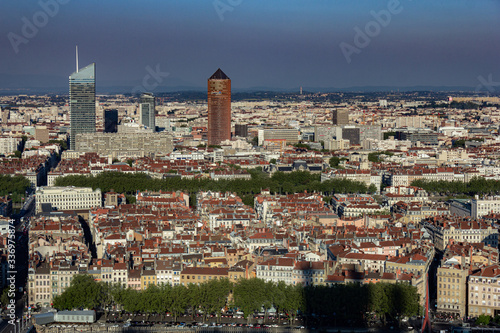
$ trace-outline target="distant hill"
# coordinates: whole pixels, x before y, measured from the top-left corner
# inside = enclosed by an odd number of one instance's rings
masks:
[[[41,94],[68,94],[68,77],[44,75],[20,75],[0,74],[0,94],[24,94],[28,93]],[[458,86],[421,86],[406,86],[402,87],[394,86],[356,86],[340,88],[338,87],[310,87],[304,86],[302,91],[311,93],[326,92],[401,92],[420,91],[443,92],[473,92],[476,87]],[[196,92],[206,92],[206,86],[202,85],[190,85],[190,83],[177,78],[172,77],[167,80],[169,85],[162,85],[157,87],[152,91],[156,94],[185,91]],[[119,85],[113,84],[109,82],[103,82],[98,79],[96,86],[97,94],[130,94],[138,87],[132,82],[125,82]],[[251,93],[264,92],[298,93],[301,87],[289,88],[262,86],[246,87],[240,88],[233,84],[233,92]]]

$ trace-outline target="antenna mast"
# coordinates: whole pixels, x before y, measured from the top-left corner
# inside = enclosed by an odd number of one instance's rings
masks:
[[[76,44],[76,70],[77,74],[79,72],[78,59],[78,47]]]

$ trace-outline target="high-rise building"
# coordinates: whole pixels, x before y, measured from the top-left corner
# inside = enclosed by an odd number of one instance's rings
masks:
[[[218,145],[223,141],[231,139],[231,81],[223,71],[219,68],[208,80],[208,145]]]
[[[8,123],[9,118],[10,116],[10,111],[7,109],[1,109],[1,122],[5,124]]]
[[[262,146],[266,140],[285,140],[287,144],[295,144],[299,142],[299,131],[296,129],[277,128],[275,129],[264,129],[258,130],[258,142],[259,146]]]
[[[142,93],[140,97],[140,123],[146,127],[151,128],[155,131],[155,96],[151,93]]]
[[[173,136],[166,132],[147,133],[147,132],[141,133],[104,133],[82,134],[78,135],[76,150],[80,152],[94,152],[101,155],[110,155],[113,157],[123,156],[132,157],[141,157],[148,156],[153,157],[160,154],[170,154],[173,150]]]
[[[118,110],[114,109],[110,110],[105,110],[104,117],[104,132],[107,133],[115,133],[117,132],[118,124]]]
[[[49,142],[49,129],[45,126],[36,126],[35,131],[35,140],[39,140],[41,143],[45,143]]]
[[[76,135],[80,133],[94,133],[96,130],[95,81],[95,63],[93,63],[80,70],[78,70],[69,76],[70,100],[70,149],[74,150],[76,146]]]
[[[347,140],[349,140],[351,146],[352,145],[359,145],[361,141],[360,140],[360,128],[359,128],[352,126],[347,126],[342,128],[342,139]]]
[[[334,109],[332,113],[332,119],[333,125],[345,125],[349,124],[349,117],[348,110],[346,109]]]
[[[246,124],[235,124],[235,136],[242,137],[247,137],[248,135],[248,125]]]

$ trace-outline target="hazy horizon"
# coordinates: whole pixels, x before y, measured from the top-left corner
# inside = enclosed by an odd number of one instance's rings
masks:
[[[96,62],[97,91],[106,91],[107,87],[122,87],[126,92],[143,90],[159,92],[175,88],[205,90],[208,77],[219,67],[230,77],[234,91],[252,90],[261,87],[267,90],[288,91],[302,87],[306,90],[358,87],[388,87],[392,89],[412,87],[478,87],[487,92],[488,84],[500,81],[499,57],[500,51],[500,2],[492,0],[423,1],[332,1],[318,0],[310,2],[277,0],[270,2],[261,0],[169,1],[112,1],[102,2],[90,0],[83,3],[69,0],[42,0],[38,2],[7,2],[2,5],[7,16],[0,23],[3,36],[0,40],[0,89],[4,92],[8,89],[40,88],[48,91],[67,88],[69,75],[75,71],[75,45],[79,45],[79,67]]]

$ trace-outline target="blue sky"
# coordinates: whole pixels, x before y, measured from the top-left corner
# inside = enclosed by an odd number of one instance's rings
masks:
[[[162,79],[158,88],[182,86],[205,87],[207,78],[219,67],[232,79],[233,89],[245,89],[253,87],[286,88],[373,86],[477,86],[479,76],[492,75],[494,81],[500,81],[500,0],[400,0],[397,13],[390,14],[390,22],[384,26],[377,23],[371,12],[387,11],[395,0],[338,0],[164,0],[160,1],[88,0],[61,0],[57,13],[41,23],[36,33],[26,36],[23,32],[24,23],[44,18],[43,3],[58,2],[54,0],[26,1],[3,0],[0,7],[3,14],[0,23],[0,87],[39,85],[46,81],[49,86],[64,87],[75,66],[74,48],[77,43],[80,51],[80,66],[96,61],[98,87],[139,85],[148,74],[147,67],[158,68],[170,75]],[[363,31],[370,25],[378,24],[380,30],[369,37],[369,45],[355,47],[356,26]],[[348,61],[342,52],[341,43],[358,48]],[[224,7],[228,11],[217,13],[216,5]],[[14,46],[13,36],[24,41]]]

